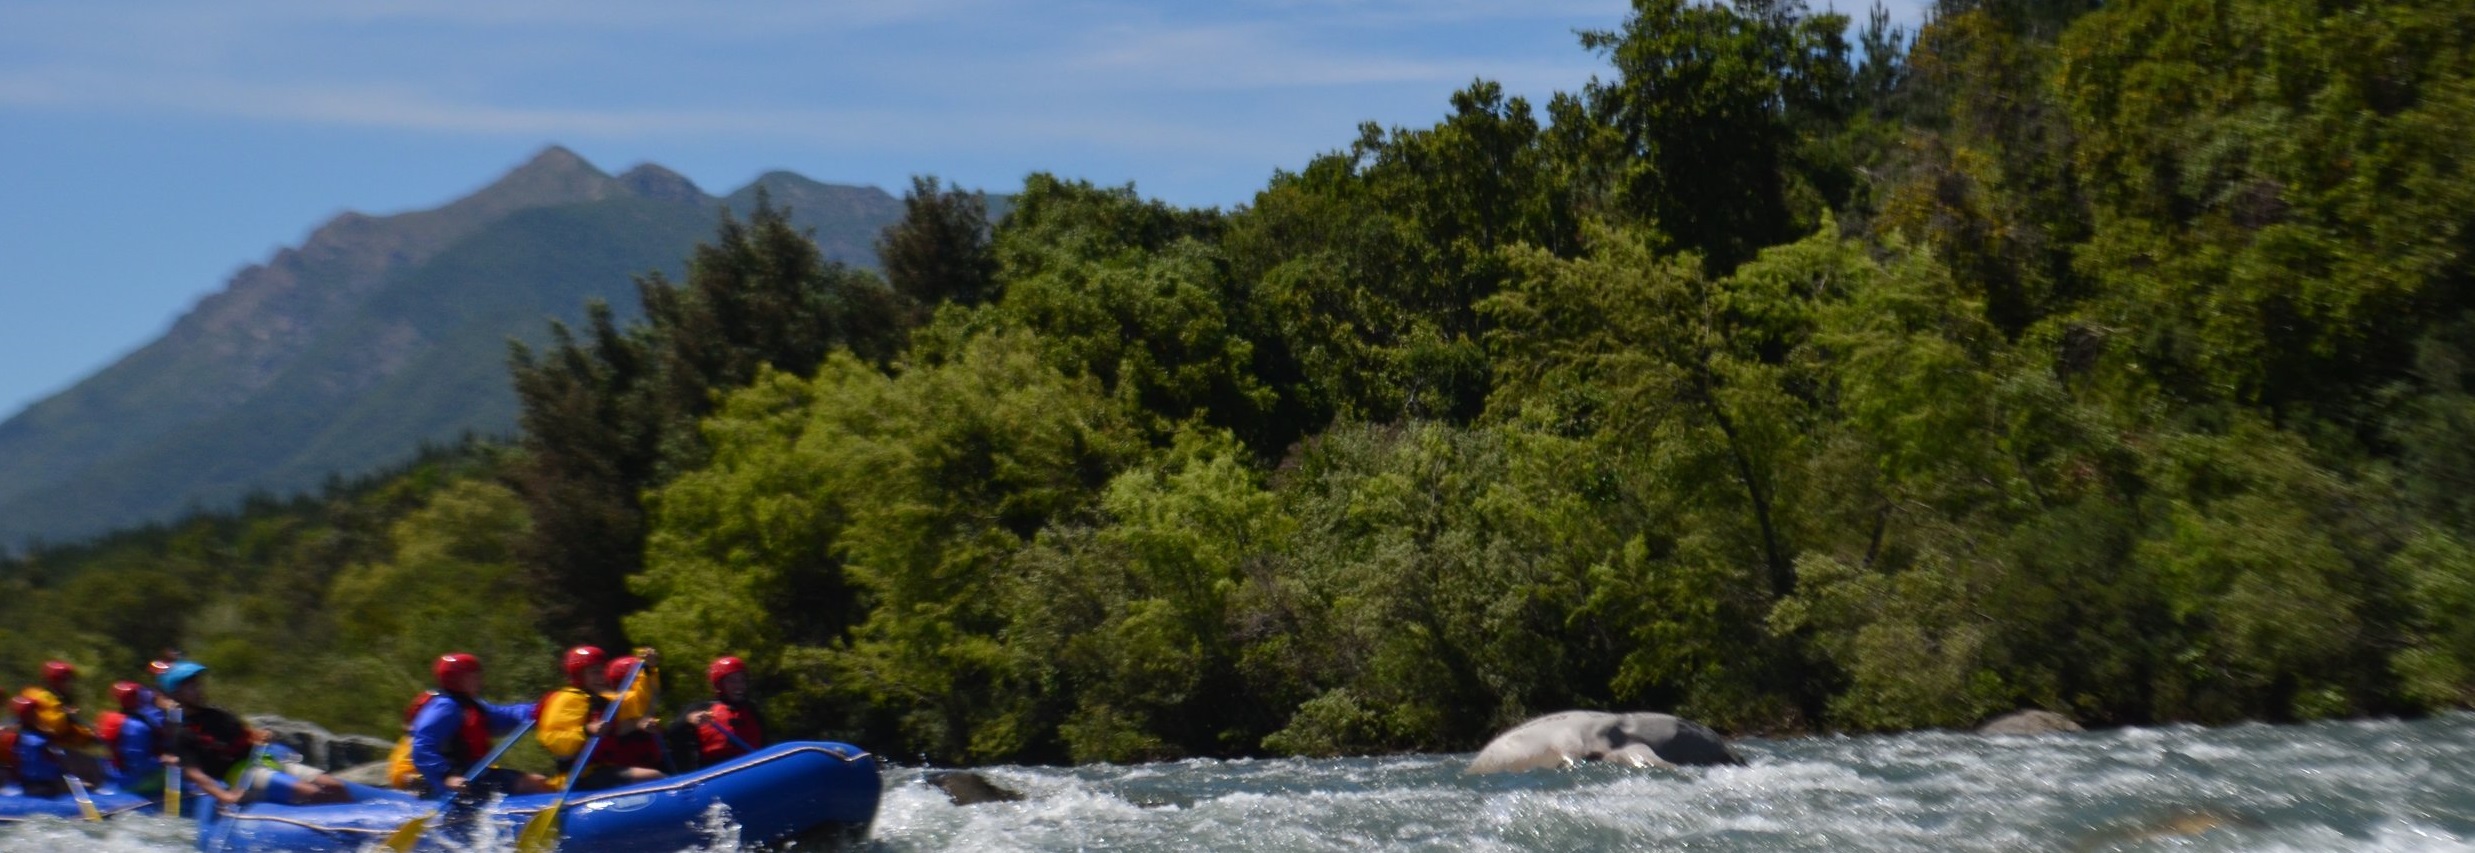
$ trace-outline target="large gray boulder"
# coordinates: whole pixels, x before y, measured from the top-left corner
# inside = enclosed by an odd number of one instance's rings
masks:
[[[335,735],[317,724],[271,715],[253,715],[248,718],[250,726],[270,732],[273,742],[289,748],[301,754],[303,762],[330,771],[387,759],[395,744],[391,741],[357,735]]]
[[[2045,710],[2030,709],[2015,712],[1995,719],[1981,726],[1976,732],[1983,735],[2013,735],[2018,736],[2076,732],[2083,731],[2082,727],[2065,715]]]
[[[1618,713],[1574,710],[1534,718],[1496,737],[1480,751],[1465,772],[1474,774],[1521,771],[1564,766],[1582,761],[1612,761],[1639,767],[1689,765],[1742,765],[1744,760],[1718,734],[1700,723],[1661,713]]]
[[[381,760],[339,769],[331,769],[331,774],[342,781],[384,788],[388,786],[390,762]]]

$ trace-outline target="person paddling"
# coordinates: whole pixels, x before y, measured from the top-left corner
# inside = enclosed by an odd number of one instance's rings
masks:
[[[649,711],[656,689],[657,651],[645,650],[646,669],[626,697],[615,696],[612,685],[632,670],[639,659],[631,656],[607,661],[607,653],[595,646],[578,646],[567,653],[562,663],[571,684],[548,693],[541,700],[536,738],[557,762],[560,775],[551,781],[554,788],[564,785],[567,775],[581,773],[574,786],[575,790],[594,790],[662,778],[660,744],[651,736]],[[620,701],[620,710],[609,732],[582,769],[573,766],[587,739],[603,732],[600,719],[611,701]]]
[[[38,725],[43,708],[31,698],[22,695],[9,699],[9,717],[17,721],[19,726],[11,751],[18,783],[25,795],[33,797],[60,797],[70,792],[66,782],[66,770],[59,760],[62,751]]]
[[[96,734],[106,747],[111,779],[121,791],[151,797],[160,796],[164,787],[163,760],[167,738],[165,709],[158,706],[154,692],[135,682],[124,681],[113,684],[112,695],[119,709],[97,718]]]
[[[708,666],[708,680],[714,692],[714,699],[689,706],[683,716],[685,724],[692,727],[697,747],[698,766],[710,766],[748,753],[765,745],[765,727],[760,712],[750,696],[745,662],[739,658],[726,656],[715,660]]]
[[[262,801],[289,804],[350,802],[351,794],[341,781],[310,765],[263,760],[257,747],[270,741],[269,732],[252,729],[230,711],[208,704],[205,680],[208,667],[191,661],[175,661],[157,679],[158,687],[175,702],[182,716],[180,725],[172,727],[172,751],[188,784],[227,806]]]
[[[98,784],[106,778],[102,764],[93,756],[81,751],[98,744],[94,730],[79,719],[80,709],[76,702],[75,684],[78,674],[76,667],[66,661],[52,660],[42,665],[41,684],[24,688],[19,695],[34,704],[34,713],[20,724],[23,730],[42,734],[70,772],[91,784]]]
[[[494,739],[535,718],[536,707],[529,704],[496,704],[478,698],[484,683],[482,664],[475,655],[459,652],[440,656],[432,667],[438,688],[418,699],[410,715],[408,758],[423,781],[427,798],[478,796],[492,791],[519,794],[546,793],[554,790],[541,775],[492,767],[471,780],[462,776],[474,762],[490,753]]]

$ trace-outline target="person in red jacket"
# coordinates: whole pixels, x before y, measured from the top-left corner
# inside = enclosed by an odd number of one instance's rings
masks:
[[[699,766],[709,766],[738,757],[766,745],[765,726],[760,712],[750,696],[745,663],[740,658],[726,656],[714,660],[708,668],[708,679],[714,691],[714,699],[690,706],[683,718],[694,730]]]

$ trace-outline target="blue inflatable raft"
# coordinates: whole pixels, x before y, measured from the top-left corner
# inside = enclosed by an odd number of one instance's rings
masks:
[[[81,811],[73,797],[66,795],[55,797],[28,797],[17,785],[0,786],[0,823],[42,818],[82,819]],[[158,799],[120,792],[108,785],[90,792],[90,796],[100,813],[106,818],[126,813],[159,810],[161,803]]]
[[[794,841],[802,849],[832,848],[863,842],[874,820],[883,786],[875,757],[851,745],[821,741],[779,744],[710,768],[650,782],[569,795],[561,821],[561,850],[670,853],[728,843],[769,846]],[[396,792],[353,785],[354,803],[304,806],[259,803],[225,814],[199,808],[199,849],[213,853],[232,851],[358,851],[383,840],[408,821],[430,814],[439,804]],[[461,850],[479,840],[495,850],[509,845],[521,826],[558,797],[545,794],[509,797],[433,820],[422,850]]]

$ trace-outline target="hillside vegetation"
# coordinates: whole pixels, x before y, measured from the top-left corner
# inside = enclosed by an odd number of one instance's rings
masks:
[[[2101,723],[2304,719],[2459,707],[2475,695],[2475,366],[2475,174],[2475,5],[2437,0],[1947,1],[1916,37],[1783,3],[1637,1],[1631,16],[1581,40],[1608,64],[1596,83],[1536,105],[1473,82],[1431,127],[1368,128],[1228,211],[1175,208],[1122,189],[1033,175],[993,231],[978,197],[922,180],[881,242],[884,276],[832,263],[771,208],[723,225],[670,277],[647,278],[639,323],[602,308],[512,358],[523,434],[324,495],[38,553],[9,572],[0,660],[24,670],[48,652],[128,672],[144,651],[177,642],[226,671],[257,707],[383,730],[438,650],[481,650],[508,694],[543,688],[555,643],[656,643],[674,661],[745,655],[779,728],[942,761],[1128,761],[1192,756],[1468,749],[1527,714],[1573,707],[1672,709],[1737,733],[1959,726],[2027,704]]]

